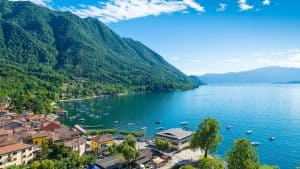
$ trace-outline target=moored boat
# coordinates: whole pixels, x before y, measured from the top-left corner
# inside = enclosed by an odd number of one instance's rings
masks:
[[[230,125],[226,127],[228,130],[229,130],[233,127]]]
[[[143,127],[140,129],[144,130],[147,130],[147,127]]]
[[[128,126],[134,126],[136,124],[132,123],[129,123]]]
[[[248,130],[247,129],[246,134],[250,134],[254,131],[251,130]]]
[[[275,140],[275,137],[273,136],[268,139],[271,141]]]
[[[179,123],[182,125],[187,125],[189,123],[185,121],[184,121]]]
[[[251,142],[251,145],[253,146],[257,146],[261,143],[257,142]]]
[[[160,121],[156,121],[155,124],[160,124],[162,122]]]

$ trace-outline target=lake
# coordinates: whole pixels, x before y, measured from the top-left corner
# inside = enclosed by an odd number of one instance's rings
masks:
[[[194,130],[197,128],[197,124],[207,117],[212,117],[218,119],[222,125],[221,132],[223,136],[223,141],[219,147],[216,154],[224,157],[227,150],[231,148],[233,140],[239,138],[244,137],[256,142],[261,142],[257,148],[261,163],[269,164],[271,165],[275,164],[284,169],[293,169],[300,164],[300,85],[276,84],[256,84],[228,85],[212,85],[202,86],[195,90],[178,92],[162,93],[151,93],[122,96],[108,96],[87,100],[83,100],[68,102],[62,102],[61,106],[69,112],[67,117],[63,118],[63,122],[68,125],[80,124],[79,119],[86,119],[81,124],[90,126],[93,125],[103,125],[103,128],[118,128],[135,131],[141,131],[142,126],[148,128],[146,135],[150,136],[157,132],[156,127],[162,127],[167,128],[182,127],[179,122],[188,121],[188,126]],[[252,135],[246,135],[246,130],[253,130]],[[275,141],[268,141],[271,136],[277,137]],[[225,128],[229,125],[233,126],[230,131]],[[114,121],[121,121],[117,127],[114,123]],[[135,123],[132,127],[128,126],[129,123]],[[159,120],[161,124],[153,124]]]

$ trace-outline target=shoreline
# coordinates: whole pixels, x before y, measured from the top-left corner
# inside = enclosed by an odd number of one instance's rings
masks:
[[[87,100],[101,97],[112,96],[125,96],[129,94],[123,93],[117,93],[119,94],[105,95],[100,95],[96,96],[84,97],[79,98],[65,99],[58,100],[57,102],[67,102],[74,101]]]

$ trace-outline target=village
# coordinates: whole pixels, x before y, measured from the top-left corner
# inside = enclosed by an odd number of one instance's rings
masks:
[[[105,134],[87,135],[85,130],[78,125],[71,128],[63,125],[58,120],[59,116],[65,111],[59,109],[55,114],[43,115],[37,115],[29,112],[20,114],[14,113],[4,110],[0,110],[0,169],[4,169],[13,166],[23,165],[26,166],[36,159],[40,159],[40,155],[43,149],[52,144],[61,143],[70,150],[76,152],[81,156],[85,154],[93,154],[96,158],[94,162],[90,165],[84,166],[86,168],[93,168],[109,169],[126,168],[125,162],[116,155],[109,153],[111,147],[122,144],[126,136],[122,138],[116,136],[112,134]],[[155,145],[155,140],[153,141],[142,139],[137,139],[135,147],[138,152],[138,156],[134,160],[130,161],[130,167],[135,168],[160,168],[165,169],[175,167],[179,168],[181,166],[191,164],[198,161],[203,152],[200,150],[193,151],[187,148],[192,132],[184,130],[180,128],[174,128],[156,133],[154,139],[167,141],[170,145],[164,151]]]

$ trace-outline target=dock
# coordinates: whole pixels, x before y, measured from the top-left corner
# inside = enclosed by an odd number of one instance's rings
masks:
[[[86,134],[87,132],[85,129],[80,126],[80,125],[77,124],[73,126],[75,127],[75,128],[83,134]]]

